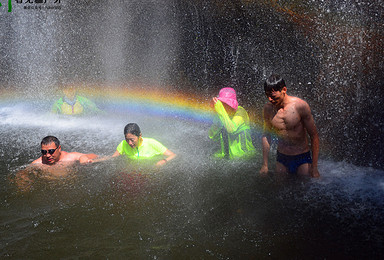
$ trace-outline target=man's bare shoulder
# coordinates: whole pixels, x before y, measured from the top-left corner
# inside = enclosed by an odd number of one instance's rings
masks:
[[[287,98],[289,101],[289,103],[298,104],[302,104],[300,103],[306,102],[304,100],[296,96],[288,96],[287,94]]]
[[[298,97],[290,96],[290,103],[293,104],[294,104],[295,108],[300,112],[306,112],[310,111],[310,108],[307,102],[304,100]]]
[[[42,157],[41,157],[37,159],[32,162],[31,165],[35,165],[42,164]]]
[[[302,112],[307,113],[311,113],[311,110],[309,105],[305,100],[301,99],[298,100],[301,100],[297,103],[299,104],[298,108],[302,110]]]
[[[62,151],[62,155],[60,160],[63,161],[75,161],[79,160],[79,158],[83,155],[84,155],[83,153],[75,152],[66,152]]]

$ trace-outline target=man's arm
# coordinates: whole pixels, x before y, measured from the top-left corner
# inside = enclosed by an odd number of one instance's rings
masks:
[[[319,147],[319,137],[317,129],[315,125],[314,121],[309,105],[304,101],[302,102],[304,102],[301,109],[301,114],[304,127],[308,133],[310,137],[311,142],[312,162],[312,166],[310,172],[311,176],[314,177],[320,177],[320,175],[318,169]]]
[[[14,180],[15,183],[20,191],[24,192],[30,190],[32,185],[32,181],[29,176],[29,173],[27,169],[24,169],[16,173]]]
[[[79,158],[78,159],[81,164],[88,163],[90,163],[94,161],[98,156],[99,155],[94,154],[81,154]]]
[[[270,112],[270,108],[269,104],[266,104],[263,109],[263,122],[264,120],[263,126],[262,147],[263,158],[263,162],[262,166],[260,170],[260,173],[264,174],[268,173],[268,161],[270,148],[271,138],[270,129],[271,131]]]
[[[112,159],[114,157],[120,156],[120,155],[119,151],[116,150],[114,154],[109,156],[100,157],[96,155],[96,157],[91,156],[91,158],[88,157],[88,155],[85,155],[81,156],[80,161],[80,163],[93,163],[105,161]]]
[[[40,167],[42,167],[41,159],[41,158],[37,159],[30,164],[24,169],[17,172],[13,180],[14,182],[17,186],[19,190],[19,191],[24,192],[28,191],[31,189],[33,182],[33,177],[31,180],[31,178],[39,168]]]

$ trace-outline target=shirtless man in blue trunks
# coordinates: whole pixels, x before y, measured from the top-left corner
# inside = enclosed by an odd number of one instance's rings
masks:
[[[278,75],[272,75],[264,82],[264,89],[269,102],[263,107],[264,133],[262,138],[263,156],[263,164],[259,173],[266,174],[268,171],[268,159],[271,141],[271,133],[277,134],[278,138],[276,172],[281,173],[295,173],[315,177],[320,177],[318,169],[319,143],[319,137],[309,105],[303,99],[287,95],[287,88],[283,79]],[[308,139],[308,134],[311,141],[311,148],[310,150]]]

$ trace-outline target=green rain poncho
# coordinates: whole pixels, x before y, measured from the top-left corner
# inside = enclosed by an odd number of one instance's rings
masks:
[[[75,98],[72,102],[64,97],[56,101],[52,107],[52,112],[58,114],[74,115],[87,114],[95,113],[100,112],[100,111],[94,103],[88,99],[84,97],[78,95],[77,94]]]
[[[253,156],[257,153],[252,143],[250,131],[250,125],[248,113],[246,111],[243,107],[239,106],[234,115],[233,118],[230,118],[225,109],[221,101],[217,101],[214,107],[217,114],[214,119],[213,124],[209,131],[209,136],[212,140],[216,141],[220,140],[221,146],[221,150],[214,154],[217,157],[226,157],[231,159],[236,158],[248,158]]]

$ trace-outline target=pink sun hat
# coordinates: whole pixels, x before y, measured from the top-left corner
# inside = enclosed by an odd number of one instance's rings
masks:
[[[225,103],[234,109],[237,110],[238,106],[238,103],[235,90],[233,88],[225,87],[227,88],[222,88],[219,93],[218,99],[223,102]]]

